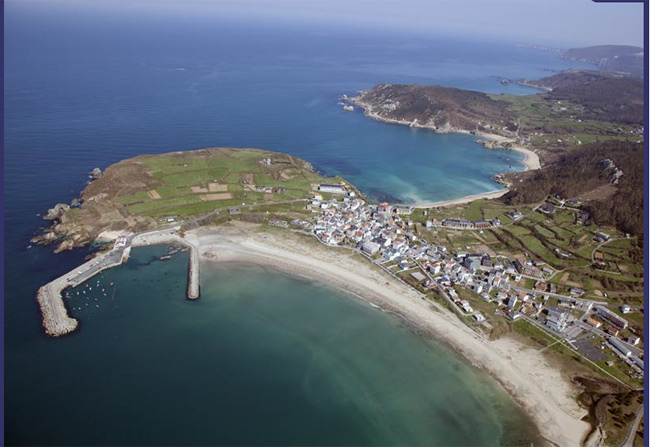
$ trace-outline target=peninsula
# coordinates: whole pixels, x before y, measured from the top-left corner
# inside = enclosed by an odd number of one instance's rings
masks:
[[[545,93],[520,97],[485,94],[441,87],[379,85],[348,100],[361,107],[368,116],[383,121],[444,132],[473,133],[486,148],[498,147],[526,152],[529,171],[496,176],[508,188],[494,193],[439,203],[410,205],[368,202],[359,190],[341,178],[328,178],[316,173],[308,162],[286,154],[252,149],[217,148],[135,157],[91,173],[92,181],[72,204],[58,204],[45,215],[53,224],[34,242],[57,245],[57,252],[104,240],[106,248],[84,265],[42,287],[37,296],[46,333],[55,337],[75,331],[78,321],[68,315],[61,296],[64,289],[81,285],[96,273],[127,261],[132,247],[154,244],[181,244],[190,250],[187,297],[198,299],[200,262],[252,262],[311,277],[341,288],[400,318],[416,331],[446,343],[477,366],[491,373],[536,420],[544,437],[554,445],[598,445],[605,436],[612,445],[623,439],[642,398],[644,311],[643,307],[642,218],[637,211],[642,204],[643,154],[636,96],[622,96],[620,108],[599,107],[603,97],[586,93],[591,82],[603,83],[633,93],[638,85],[616,76],[576,72],[539,81],[550,86]]]
[[[626,410],[606,396],[639,396],[643,370],[642,351],[633,340],[643,329],[636,300],[624,301],[613,286],[596,281],[577,285],[573,264],[584,267],[583,252],[606,253],[605,243],[622,258],[602,268],[631,269],[625,255],[633,252],[637,239],[593,224],[576,224],[573,216],[581,215],[580,204],[550,196],[534,206],[516,206],[482,200],[459,206],[418,208],[411,206],[367,203],[354,186],[339,178],[327,178],[315,173],[309,163],[285,154],[249,149],[218,148],[138,157],[110,166],[82,192],[81,205],[55,207],[49,214],[54,224],[39,241],[58,243],[58,248],[99,240],[114,241],[97,258],[41,288],[38,297],[47,334],[57,336],[74,331],[78,321],[69,317],[60,293],[66,288],[80,285],[96,273],[126,261],[132,246],[178,242],[191,250],[187,298],[198,298],[199,263],[241,261],[268,264],[285,271],[307,275],[355,294],[406,321],[413,329],[447,343],[476,365],[491,373],[535,418],[545,438],[558,445],[579,445],[585,438],[598,439],[604,429],[611,437],[617,434],[603,415],[592,410],[600,403],[613,412]],[[524,232],[539,226],[542,235],[551,232],[575,245],[545,236],[542,247]],[[545,248],[552,243],[562,248],[561,255]],[[628,317],[617,316],[620,309],[630,309]],[[560,220],[552,226],[547,222],[552,214]],[[594,357],[594,346],[608,349]]]
[[[378,84],[354,97],[345,96],[341,98],[360,107],[368,117],[385,122],[432,130],[439,133],[469,133],[478,137],[477,141],[486,147],[519,150],[526,154],[528,167],[534,169],[545,163],[553,162],[563,153],[580,147],[584,144],[613,140],[643,142],[643,83],[638,79],[611,73],[580,70],[570,70],[539,80],[520,80],[524,84],[544,89],[542,93],[527,95],[490,94],[439,86]]]

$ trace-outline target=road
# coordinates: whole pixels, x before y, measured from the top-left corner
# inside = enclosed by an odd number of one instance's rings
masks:
[[[634,421],[630,425],[626,437],[620,445],[620,447],[633,447],[636,432],[640,423],[643,420],[644,406],[642,403],[637,411]]]
[[[531,211],[523,215],[522,216],[522,217],[518,219],[502,225],[501,227],[506,227],[517,224],[521,222],[529,216],[535,212],[548,200],[549,196],[548,195],[545,199],[534,207],[533,207]],[[492,227],[495,228],[500,228],[498,227]]]
[[[615,337],[600,330],[588,324],[581,321],[577,321],[576,324],[577,324],[584,329],[588,330],[594,334],[598,336],[607,340],[612,337],[616,339],[624,345],[631,351],[633,355],[638,356],[642,355],[644,351],[638,347],[630,344],[619,338]]]
[[[548,295],[549,297],[553,297],[561,299],[578,301],[581,302],[591,303],[595,305],[602,305],[607,306],[609,302],[603,301],[599,301],[582,298],[571,296],[562,295],[549,292],[543,292],[525,288],[517,286],[512,286],[511,288],[516,291],[523,291],[531,293],[538,295]]]
[[[627,388],[631,388],[631,387],[589,359],[585,356],[570,343],[567,340],[567,345],[563,345],[569,348],[573,352],[578,355],[586,362],[588,362],[605,374],[614,380]],[[546,327],[537,321],[525,315],[521,314],[524,320],[536,326],[554,339],[558,342],[566,341],[557,334],[553,333]]]
[[[601,248],[611,242],[627,239],[625,238],[613,238],[615,239],[610,239],[599,244],[594,248],[591,254],[591,259],[592,263],[595,263],[595,253]]]
[[[116,250],[112,250],[93,259],[90,265],[85,264],[71,272],[66,277],[66,281],[69,283],[81,283],[86,281],[102,270],[112,265],[119,264],[121,260],[126,247]],[[130,246],[130,243],[126,246]]]
[[[219,208],[200,216],[187,220],[181,221],[180,224],[193,224],[198,223],[208,218],[218,214],[231,208],[246,208],[250,209],[254,207],[285,204],[304,202],[308,202],[310,199],[293,199],[293,200],[259,203],[255,203],[246,205],[236,206],[231,206]]]

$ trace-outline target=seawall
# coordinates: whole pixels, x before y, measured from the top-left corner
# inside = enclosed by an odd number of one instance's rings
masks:
[[[200,295],[200,271],[198,251],[195,245],[180,237],[176,232],[179,228],[151,231],[129,237],[130,244],[120,249],[116,249],[101,254],[69,272],[43,286],[38,290],[36,299],[39,304],[43,319],[43,326],[47,335],[57,337],[73,332],[78,326],[78,320],[70,317],[65,306],[62,295],[63,290],[69,287],[75,287],[105,270],[122,264],[127,261],[132,247],[172,243],[178,243],[190,249],[190,257],[188,269],[188,277],[187,298],[193,300],[198,299]]]

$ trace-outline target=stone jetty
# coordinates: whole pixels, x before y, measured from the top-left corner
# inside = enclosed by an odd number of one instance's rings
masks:
[[[120,265],[128,259],[132,247],[174,243],[180,244],[190,249],[190,258],[188,270],[188,280],[187,297],[192,300],[199,299],[200,273],[198,251],[195,245],[180,237],[176,232],[180,227],[175,227],[170,229],[156,230],[129,236],[126,241],[108,252],[101,254],[62,276],[41,287],[38,291],[37,298],[43,319],[43,326],[47,335],[57,337],[73,332],[78,326],[78,320],[70,317],[64,304],[62,294],[63,290],[69,287],[76,287],[104,270]]]
[[[74,331],[78,325],[78,320],[69,317],[61,296],[61,292],[53,290],[53,285],[51,283],[40,288],[37,294],[37,299],[43,318],[43,326],[47,335],[52,336],[61,336]]]
[[[200,271],[199,266],[199,262],[198,249],[192,244],[186,243],[190,245],[190,256],[188,270],[188,280],[187,297],[192,300],[199,299],[199,288],[200,278],[199,273]]]
[[[200,278],[200,274],[198,250],[196,246],[177,234],[175,228],[171,230],[155,231],[144,233],[134,236],[131,246],[134,247],[151,245],[177,243],[190,249],[190,256],[188,270],[188,277],[187,298],[193,300],[198,299],[200,294],[199,290]]]
[[[104,253],[88,261],[75,269],[43,286],[37,291],[37,299],[43,318],[43,326],[47,335],[58,337],[74,331],[78,325],[78,321],[68,315],[62,296],[63,290],[69,287],[75,287],[104,270],[119,265],[128,258],[129,249],[119,249]]]

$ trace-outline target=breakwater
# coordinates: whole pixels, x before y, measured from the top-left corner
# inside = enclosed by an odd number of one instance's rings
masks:
[[[124,247],[101,254],[41,287],[37,293],[37,298],[43,319],[43,326],[47,335],[54,336],[61,336],[76,330],[79,321],[69,316],[62,297],[63,290],[69,287],[76,287],[104,270],[120,265],[129,257],[130,247]]]
[[[198,299],[200,294],[199,286],[200,282],[200,274],[198,250],[194,245],[181,237],[175,232],[181,227],[175,227],[170,229],[156,230],[129,236],[124,246],[116,247],[110,251],[99,255],[74,269],[39,288],[36,298],[41,311],[43,327],[47,335],[55,337],[62,336],[72,332],[78,327],[78,320],[69,316],[62,297],[63,290],[70,287],[76,287],[104,270],[118,266],[127,261],[132,247],[176,243],[190,249],[190,259],[188,269],[188,277],[187,298],[193,300]]]
[[[132,247],[176,243],[190,249],[190,255],[188,269],[188,277],[187,298],[193,300],[198,299],[200,294],[199,286],[200,282],[200,274],[198,250],[195,245],[178,235],[176,232],[177,226],[171,231],[167,230],[163,231],[157,231],[144,233],[134,236],[131,245]]]

